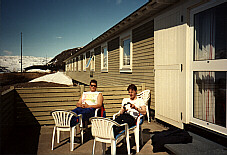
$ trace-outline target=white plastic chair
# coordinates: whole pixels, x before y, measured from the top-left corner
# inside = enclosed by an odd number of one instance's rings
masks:
[[[102,109],[99,108],[96,108],[95,111],[95,116],[93,117],[97,117],[98,115],[98,111]]]
[[[129,128],[128,130],[129,134],[134,133],[135,140],[136,146],[136,150],[137,154],[139,151],[139,146],[141,141],[141,145],[143,145],[142,129],[142,126],[141,126],[143,122],[143,116],[141,113],[140,115],[137,119],[136,121],[136,125]],[[119,112],[113,115],[113,120],[115,120],[116,116],[120,115],[120,110]]]
[[[61,142],[60,141],[60,131],[70,131],[70,135],[71,145],[70,151],[73,151],[74,147],[74,136],[77,132],[76,131],[76,127],[79,126],[81,137],[81,144],[83,144],[83,131],[82,114],[78,115],[75,113],[71,111],[59,110],[58,110],[51,112],[51,113],[54,119],[55,123],[55,125],[53,130],[52,145],[52,151],[54,147],[55,132],[57,129],[57,143]],[[75,125],[71,127],[70,124],[71,120],[73,116],[78,117],[79,117],[79,121]]]
[[[126,138],[127,148],[128,154],[130,154],[130,146],[128,128],[128,124],[126,123],[121,125],[114,121],[108,118],[98,117],[93,117],[89,120],[91,120],[92,126],[91,125],[92,136],[94,137],[94,141],[92,154],[94,154],[95,150],[95,145],[96,141],[98,141],[103,143],[103,153],[105,153],[105,149],[106,143],[110,143],[111,145],[111,154],[114,155],[116,154],[116,144],[122,140],[124,138]],[[114,124],[116,126],[125,126],[125,130],[121,132],[115,137],[113,128]]]
[[[146,106],[146,110],[149,124],[150,122],[150,109],[148,103],[148,102],[150,98],[150,90],[145,90],[141,92],[142,93],[137,94],[137,97],[142,99],[144,102]]]
[[[105,113],[104,103],[101,108],[96,108],[94,117],[104,117],[105,119],[106,115],[104,114]],[[100,113],[102,113],[101,116],[98,116],[98,112],[100,111]],[[104,116],[102,116],[103,114]],[[102,111],[102,110],[104,110]],[[103,112],[103,113],[102,112]]]

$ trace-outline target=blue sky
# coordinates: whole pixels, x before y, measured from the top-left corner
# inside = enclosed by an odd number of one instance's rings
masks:
[[[0,36],[0,55],[20,55],[21,31],[23,34],[23,56],[53,57],[65,50],[77,47],[84,46],[97,37],[116,24],[149,1],[147,0],[0,0],[1,5]]]

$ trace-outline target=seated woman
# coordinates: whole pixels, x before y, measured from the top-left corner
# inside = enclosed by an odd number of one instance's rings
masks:
[[[137,97],[137,87],[133,84],[132,84],[128,86],[127,90],[129,94],[130,98],[124,98],[122,102],[122,106],[120,111],[120,115],[119,116],[115,118],[115,121],[120,124],[127,123],[129,127],[129,128],[135,125],[136,125],[136,120],[137,118],[140,114],[145,115],[146,113],[146,106],[142,99],[138,98]],[[124,127],[115,127],[114,132],[117,133],[122,130],[124,130]]]

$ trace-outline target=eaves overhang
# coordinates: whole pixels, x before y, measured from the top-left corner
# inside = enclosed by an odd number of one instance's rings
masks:
[[[64,61],[67,61],[81,54],[82,53],[86,52],[91,49],[94,48],[100,44],[113,37],[119,34],[127,29],[144,20],[154,15],[172,5],[178,2],[180,0],[151,0],[144,5],[122,20],[118,23],[102,34],[82,48],[81,50]]]

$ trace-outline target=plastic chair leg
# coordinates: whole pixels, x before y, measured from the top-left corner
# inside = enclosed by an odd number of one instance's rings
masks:
[[[127,147],[128,155],[130,154],[130,143],[129,138],[129,134],[128,132],[125,138],[126,138]]]
[[[52,151],[54,147],[54,143],[55,133],[56,127],[55,126],[53,130],[52,143]]]
[[[81,134],[81,144],[83,144],[83,128],[81,126],[80,130]]]
[[[113,140],[111,142],[111,155],[116,155],[116,142],[117,141]]]
[[[93,148],[92,153],[92,155],[94,155],[95,149],[95,142],[96,142],[94,138]]]
[[[71,130],[71,147],[70,151],[73,151],[74,147],[74,141],[75,131],[75,127],[72,127]]]
[[[140,144],[139,139],[139,132],[137,127],[134,131],[135,140],[136,146],[136,151],[138,154],[139,150],[139,142]]]
[[[151,122],[150,119],[150,113],[148,105],[146,109],[147,111],[147,115],[149,124]]]
[[[57,143],[60,143],[60,129],[59,131],[57,127]]]

